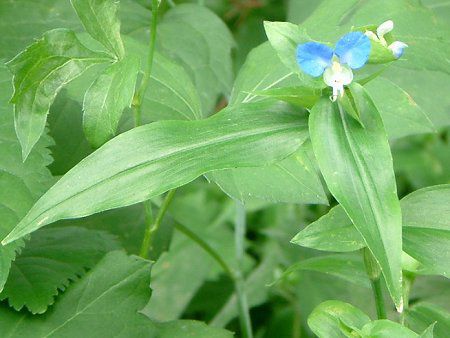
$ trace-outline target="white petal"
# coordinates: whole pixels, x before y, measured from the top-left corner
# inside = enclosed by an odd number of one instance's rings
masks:
[[[374,32],[370,31],[365,31],[365,33],[364,34],[370,39],[374,41],[379,41],[378,37]]]
[[[388,48],[392,51],[394,55],[397,59],[401,57],[403,53],[404,49],[405,48],[409,46],[407,44],[400,41],[396,41],[391,44],[390,44]]]
[[[394,26],[394,24],[392,20],[389,20],[379,25],[377,29],[377,34],[380,40],[384,37],[383,36],[393,30]]]

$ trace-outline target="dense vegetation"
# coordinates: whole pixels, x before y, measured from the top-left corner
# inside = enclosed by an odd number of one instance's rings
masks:
[[[443,0],[217,0],[195,1],[159,0],[0,0],[0,331],[0,337],[263,337],[448,337],[450,332],[450,53],[450,4]]]

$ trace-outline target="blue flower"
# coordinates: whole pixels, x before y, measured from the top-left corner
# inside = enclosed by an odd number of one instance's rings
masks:
[[[323,44],[315,42],[309,42],[302,44],[297,47],[297,61],[300,67],[305,73],[314,77],[320,77],[323,73],[324,82],[333,88],[332,102],[336,100],[340,93],[341,97],[344,93],[344,85],[350,84],[353,79],[353,74],[352,69],[358,69],[364,66],[368,60],[371,48],[371,44],[369,38],[361,32],[352,32],[343,36],[337,43],[334,50]]]
[[[365,34],[367,36],[372,40],[378,42],[385,47],[392,51],[393,54],[396,59],[400,58],[403,54],[405,48],[409,46],[405,43],[400,41],[395,41],[388,45],[388,44],[384,36],[393,30],[394,24],[392,20],[389,20],[379,25],[375,33],[371,31],[366,31]]]

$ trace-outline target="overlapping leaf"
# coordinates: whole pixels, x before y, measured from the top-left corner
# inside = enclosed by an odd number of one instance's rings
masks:
[[[80,75],[87,69],[96,64],[108,61],[108,57],[102,53],[95,52],[88,49],[78,40],[73,31],[65,29],[57,29],[45,33],[42,38],[27,48],[7,64],[14,77],[14,94],[11,101],[15,106],[15,119],[16,131],[22,147],[23,158],[26,158],[44,130],[48,112],[58,92],[64,85]]]
[[[25,306],[33,313],[42,313],[46,311],[48,306],[52,304],[59,290],[64,290],[69,284],[71,280],[75,280],[85,273],[85,269],[93,267],[107,252],[120,248],[114,237],[104,232],[74,227],[59,227],[40,230],[32,235],[31,239],[12,264],[10,273],[4,289],[0,295],[1,299],[8,299],[8,304],[18,311]]]
[[[14,130],[13,106],[7,103],[12,91],[10,75],[4,65],[0,63],[0,234],[4,237],[27,212],[35,201],[49,188],[53,181],[50,173],[46,167],[52,162],[47,147],[52,144],[51,139],[46,135],[39,141],[26,162],[22,162],[21,155],[21,148]],[[12,260],[14,260],[17,250],[23,246],[23,240],[18,240],[6,246],[0,246],[0,290],[2,290],[8,276]]]
[[[372,102],[361,86],[353,85],[352,93],[358,105],[364,127],[343,110],[341,106],[325,98],[315,105],[311,112],[309,123],[310,134],[314,151],[322,173],[329,189],[343,207],[378,262],[384,275],[390,293],[397,307],[401,308],[401,273],[402,229],[400,203],[396,194],[396,186],[391,155],[386,133],[379,114]]]
[[[241,106],[235,109],[228,109],[206,120],[194,121],[163,121],[140,127],[120,135],[83,160],[63,177],[45,194],[11,234],[4,243],[17,239],[45,225],[60,219],[81,217],[102,211],[140,202],[184,184],[209,171],[235,167],[245,167],[265,165],[281,160],[295,151],[304,141],[307,136],[305,119],[298,115],[278,110],[279,106],[266,103]],[[74,202],[78,208],[73,208]]]

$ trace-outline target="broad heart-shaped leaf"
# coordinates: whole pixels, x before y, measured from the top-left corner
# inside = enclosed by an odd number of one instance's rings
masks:
[[[434,334],[434,338],[445,338],[448,336],[448,332],[450,332],[450,313],[443,308],[428,302],[421,302],[414,305],[407,309],[405,315],[405,319],[406,325],[412,329],[417,332],[421,332],[426,330],[429,326],[435,323],[433,332]]]
[[[100,42],[111,52],[115,54],[117,58],[122,59],[124,56],[125,52],[122,40],[120,34],[120,21],[117,14],[119,5],[119,2],[114,0],[70,0],[76,12],[87,32],[93,37]]]
[[[434,126],[426,114],[422,109],[409,94],[388,79],[382,77],[378,77],[368,83],[365,87],[379,110],[390,139],[397,138],[413,134],[426,133],[434,132]]]
[[[326,86],[321,76],[317,78],[314,78],[302,72],[300,67],[297,62],[296,53],[298,45],[306,42],[311,41],[311,39],[303,28],[297,25],[285,22],[266,22],[264,23],[265,31],[270,43],[277,53],[280,59],[288,69],[297,74],[298,77],[302,86],[309,87],[323,88]]]
[[[427,274],[440,274],[448,278],[450,274],[450,258],[448,249],[450,242],[450,212],[448,206],[450,202],[450,185],[439,185],[418,190],[403,198],[401,204],[403,219],[403,250],[424,265],[418,271]],[[341,206],[336,206],[327,214],[298,233],[291,242],[304,246],[320,250],[343,252],[357,250],[365,246],[364,240],[355,228]]]
[[[207,113],[211,113],[219,96],[223,94],[228,95],[231,89],[233,77],[231,50],[234,44],[232,36],[224,22],[211,11],[205,7],[194,4],[181,4],[171,9],[166,13],[158,26],[158,37],[157,42],[160,46],[160,51],[184,66],[196,84],[201,99],[203,111]]]
[[[227,109],[208,119],[197,121],[161,121],[137,128],[116,137],[83,160],[59,180],[39,201],[3,243],[6,244],[45,225],[61,219],[83,217],[97,212],[137,203],[189,182],[206,172],[234,167],[244,167],[259,166],[279,161],[292,153],[303,143],[307,136],[306,121],[301,115],[280,111],[279,105],[271,103],[249,104]]]
[[[155,323],[138,312],[144,305],[150,296],[150,262],[135,256],[128,256],[120,251],[115,251],[108,254],[86,275],[79,281],[70,286],[51,310],[41,316],[33,316],[27,313],[13,311],[4,306],[0,308],[0,333],[2,337],[10,336],[19,337],[69,337],[110,337],[114,336],[123,337],[171,337],[164,332],[171,332],[176,336],[182,336],[183,332],[196,329],[198,336],[205,336],[205,331],[209,331],[212,337],[231,337],[227,331],[209,328],[194,322],[183,322]]]
[[[125,108],[130,107],[133,98],[139,67],[138,59],[131,57],[127,57],[114,63],[105,70],[93,83],[87,91],[84,97],[83,108],[84,112],[83,119],[83,125],[86,137],[94,147],[99,147],[115,135],[122,113]]]
[[[34,203],[53,183],[53,179],[47,167],[52,161],[48,148],[52,143],[51,139],[45,134],[36,145],[26,162],[22,162],[21,155],[21,148],[14,130],[13,106],[7,103],[12,91],[11,84],[11,77],[4,64],[0,64],[0,236],[6,235],[28,211]],[[23,240],[18,240],[6,246],[0,246],[0,291],[2,290],[8,276],[12,260],[14,260],[16,253],[23,245]]]
[[[355,84],[352,87],[352,95],[358,103],[364,128],[348,114],[342,108],[339,103],[332,103],[327,97],[320,100],[312,110],[309,121],[310,134],[314,151],[322,173],[329,189],[342,206],[364,239],[367,245],[379,264],[385,278],[387,286],[397,308],[401,309],[402,305],[401,292],[401,272],[402,230],[400,203],[396,194],[396,186],[391,155],[386,133],[379,113],[363,88]]]
[[[69,284],[71,280],[76,280],[85,273],[85,269],[93,267],[107,252],[121,248],[115,238],[106,232],[74,227],[58,227],[39,230],[34,233],[30,240],[12,264],[9,276],[4,289],[0,295],[0,299],[8,299],[8,304],[18,311],[24,306],[33,313],[42,313],[46,311],[48,306],[52,304],[59,290],[64,290]]]
[[[57,29],[45,33],[42,38],[31,45],[7,64],[9,69],[14,75],[14,94],[11,101],[15,106],[15,119],[16,131],[22,147],[23,158],[26,158],[44,130],[48,111],[59,90],[66,84],[81,74],[90,67],[96,64],[110,60],[105,54],[92,51],[83,46],[72,31],[65,29]]]
[[[332,300],[320,303],[308,317],[308,324],[311,330],[320,338],[341,338],[346,337],[354,331],[358,332],[358,330],[368,323],[370,323],[370,318],[363,312],[357,308],[347,303]]]

